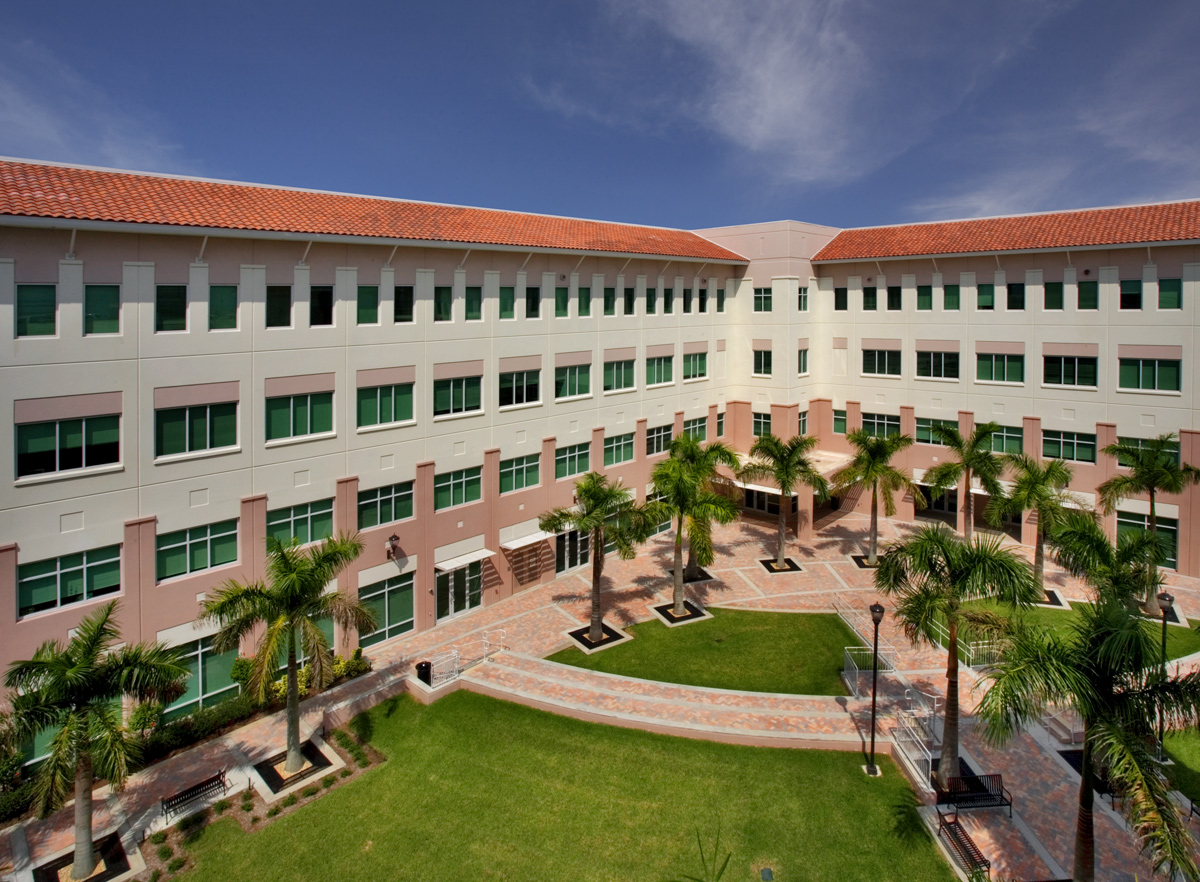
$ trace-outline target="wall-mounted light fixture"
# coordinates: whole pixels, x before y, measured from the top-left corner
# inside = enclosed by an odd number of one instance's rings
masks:
[[[386,556],[388,560],[396,560],[400,552],[398,536],[393,534],[386,540]]]

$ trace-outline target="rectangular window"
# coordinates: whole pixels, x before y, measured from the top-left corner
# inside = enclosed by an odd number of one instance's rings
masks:
[[[434,322],[448,322],[452,321],[452,312],[453,290],[452,286],[436,286],[434,289]]]
[[[155,411],[155,456],[160,457],[236,446],[238,439],[237,402],[226,402],[204,405],[159,409]]]
[[[645,296],[645,311],[647,315],[652,315],[656,314],[657,306],[657,292],[655,288],[647,288]]]
[[[834,305],[835,311],[848,311],[848,289],[844,287],[839,287],[834,289]]]
[[[897,311],[903,309],[902,294],[902,290],[901,286],[888,286],[887,291],[887,309],[890,311]]]
[[[1156,531],[1159,542],[1163,549],[1163,557],[1160,561],[1161,567],[1178,568],[1178,520],[1161,516],[1156,517]],[[1117,536],[1118,543],[1124,535],[1137,536],[1149,531],[1149,515],[1122,511],[1118,510],[1116,514]]]
[[[1091,280],[1079,282],[1077,292],[1077,306],[1078,310],[1098,310],[1099,306],[1099,281]]]
[[[847,432],[847,414],[846,410],[833,410],[833,433],[845,435]]]
[[[237,328],[238,286],[228,285],[211,285],[209,292],[209,330],[231,330]]]
[[[988,283],[982,283],[977,286],[977,309],[985,311],[995,309],[995,288],[994,284]]]
[[[635,388],[634,365],[634,360],[617,361],[605,362],[603,370],[603,387],[605,392],[631,389]]]
[[[627,316],[634,315],[636,310],[636,289],[628,287],[624,288],[623,307],[623,314]]]
[[[1142,439],[1130,437],[1119,437],[1118,441],[1123,445],[1144,449],[1149,442],[1148,439]],[[1180,464],[1181,460],[1179,444],[1176,442],[1167,449],[1171,451],[1171,458],[1176,465]],[[1118,457],[1118,465],[1123,468],[1130,468],[1133,464],[1128,457]]]
[[[1142,310],[1143,292],[1141,280],[1122,280],[1120,283],[1120,303],[1119,308],[1122,310]]]
[[[333,498],[267,511],[267,536],[285,545],[296,539],[300,544],[321,541],[331,536],[333,532]]]
[[[875,437],[888,437],[900,435],[900,419],[898,415],[862,413],[862,430]]]
[[[408,383],[371,387],[361,387],[357,389],[357,424],[359,428],[410,421],[413,419],[413,383]]]
[[[156,579],[159,581],[235,562],[237,558],[237,518],[208,525],[166,533],[156,537]]]
[[[309,321],[310,327],[329,326],[334,325],[334,307],[333,286],[324,285],[310,287]],[[279,326],[290,326],[290,288],[287,294],[287,317],[280,319],[285,323]]]
[[[753,301],[753,310],[757,313],[772,311],[772,288],[754,288]]]
[[[673,382],[673,356],[662,356],[647,358],[646,363],[646,385],[668,384]]]
[[[918,311],[931,311],[933,302],[932,286],[929,285],[917,286],[917,307]]]
[[[753,417],[752,430],[753,436],[757,438],[771,433],[771,417],[770,413],[764,413],[754,412],[752,416]]]
[[[292,327],[292,292],[290,286],[282,285],[267,285],[266,297],[265,328],[277,328]],[[318,322],[322,324],[330,324],[331,322]],[[332,299],[332,288],[330,294]]]
[[[333,427],[332,392],[315,393],[266,398],[266,441],[332,432]]]
[[[586,473],[590,467],[590,443],[577,444],[558,448],[555,453],[555,479],[560,479]]]
[[[683,430],[683,434],[688,436],[697,441],[703,444],[707,439],[707,417],[697,417],[699,418],[689,419],[684,421]]]
[[[1076,357],[1044,356],[1044,365],[1043,384],[1050,385],[1081,386],[1093,387],[1097,386],[1098,360],[1094,357]]]
[[[803,435],[807,435],[807,423],[808,411],[803,411],[799,413],[798,420],[798,434]]]
[[[808,311],[808,288],[805,286],[800,286],[798,290],[798,296],[797,307],[798,311],[803,312]]]
[[[580,287],[578,290],[577,302],[578,300],[578,313],[580,317],[587,317],[591,315],[591,291],[590,287]]]
[[[1043,430],[1043,457],[1092,463],[1096,462],[1096,436],[1092,434]]]
[[[18,615],[22,616],[117,592],[120,588],[120,556],[121,546],[117,544],[59,557],[19,565],[17,575]]]
[[[878,292],[876,286],[863,287],[863,311],[876,311],[878,307]]]
[[[1182,308],[1182,286],[1181,279],[1160,279],[1159,284],[1159,294],[1158,309],[1163,310],[1176,310]]]
[[[956,284],[943,285],[943,309],[946,311],[956,311],[960,309],[960,286]]]
[[[434,494],[435,510],[441,510],[481,500],[482,487],[481,468],[476,467],[435,475]]]
[[[699,353],[688,353],[683,356],[683,380],[703,378],[707,376],[707,352],[701,352]]]
[[[646,438],[646,452],[647,456],[657,455],[667,451],[672,440],[672,426],[668,425],[659,427],[648,428]]]
[[[590,394],[590,365],[577,365],[575,366],[559,367],[555,369],[555,396],[560,399]]]
[[[155,332],[163,332],[186,331],[187,287],[182,285],[157,285],[156,289],[155,310]]]
[[[917,377],[955,379],[959,379],[959,352],[931,352],[917,351]]]
[[[717,290],[717,313],[724,313],[725,311],[726,292],[724,288]]]
[[[753,373],[757,376],[769,376],[772,372],[772,350],[753,350]]]
[[[605,287],[603,293],[603,314],[606,316],[612,316],[616,314],[616,291],[615,287]]]
[[[998,430],[992,437],[992,451],[996,453],[1023,453],[1023,431],[1021,427],[1000,426]]]
[[[377,628],[374,632],[359,633],[359,644],[364,648],[401,635],[413,630],[415,622],[414,587],[414,573],[407,573],[359,588],[359,600],[373,612]]]
[[[111,334],[119,334],[120,289],[118,285],[86,285],[84,292],[84,335]],[[220,286],[233,289],[235,307],[236,305],[236,286]],[[210,288],[210,306],[212,294],[213,288]],[[210,329],[211,327],[211,308],[210,310]]]
[[[663,314],[674,314],[674,292],[672,288],[663,288]]]
[[[483,318],[482,307],[483,302],[482,287],[478,286],[468,286],[465,290],[465,321],[481,321]]]
[[[499,467],[500,481],[499,491],[501,494],[533,487],[539,485],[540,454],[535,454],[502,460]]]
[[[499,290],[499,318],[503,320],[510,319],[515,319],[515,288],[511,286],[502,286]]]
[[[1123,389],[1139,389],[1177,392],[1181,390],[1181,364],[1180,360],[1156,359],[1133,359],[1121,358],[1119,362],[1119,387]]]
[[[481,382],[482,378],[477,376],[447,379],[434,381],[434,416],[440,416],[459,413],[482,411]]]
[[[569,288],[564,286],[559,286],[555,288],[555,314],[556,318],[569,317]]]
[[[377,285],[359,285],[357,289],[357,302],[356,321],[357,325],[379,325],[379,290]]]
[[[702,314],[707,313],[708,309],[708,290],[704,288],[699,289],[698,306],[698,312]]]
[[[1025,283],[1007,283],[1007,309],[1012,311],[1025,310]]]
[[[863,350],[863,373],[870,375],[882,375],[901,376],[901,352],[897,350]]]
[[[528,370],[502,373],[499,376],[499,405],[502,407],[540,403],[540,370]]]
[[[361,530],[413,517],[414,497],[414,481],[407,481],[377,488],[359,491],[357,497],[357,527]]]
[[[634,432],[605,438],[604,445],[604,463],[606,467],[631,461],[634,457]]]
[[[683,289],[683,312],[689,315],[692,311],[693,301],[693,289]]]
[[[52,285],[16,285],[16,306],[15,337],[38,336],[52,336],[56,334],[56,287]]]
[[[1064,288],[1062,282],[1046,282],[1044,286],[1044,309],[1048,311],[1060,311],[1064,309]]]
[[[989,354],[979,353],[977,357],[977,381],[1024,383],[1024,355]]]
[[[185,643],[176,648],[181,654],[181,662],[188,672],[184,682],[184,693],[165,708],[161,718],[162,722],[168,722],[193,713],[199,708],[218,704],[236,695],[240,686],[231,677],[233,663],[239,654],[236,647],[222,653],[214,652],[211,637]]]
[[[534,286],[528,286],[525,290],[525,317],[528,319],[536,319],[540,317],[540,304],[541,300],[540,287]]]
[[[798,375],[805,375],[809,373],[808,358],[809,349],[798,349]]]
[[[23,424],[16,425],[16,465],[18,478],[112,464],[120,462],[120,418],[117,414],[84,418]]]
[[[943,441],[933,431],[933,427],[941,427],[953,429],[958,429],[958,422],[954,420],[916,418],[915,437],[916,442],[941,446],[945,446]]]
[[[724,437],[725,433],[725,412],[722,411],[717,414],[717,437]]]
[[[394,291],[393,317],[394,323],[410,323],[414,321],[414,287],[409,285],[395,286]]]

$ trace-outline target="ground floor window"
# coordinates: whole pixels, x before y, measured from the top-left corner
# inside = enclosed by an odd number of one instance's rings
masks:
[[[1159,562],[1162,567],[1176,568],[1178,564],[1178,520],[1159,516],[1156,520],[1156,528],[1160,543],[1163,548],[1163,559]],[[1122,535],[1135,535],[1145,532],[1149,529],[1149,516],[1123,511],[1117,511],[1117,530],[1118,542]]]
[[[482,601],[482,562],[476,561],[463,567],[450,571],[438,573],[436,577],[436,616],[439,620],[457,615],[480,606]]]
[[[414,626],[414,575],[409,573],[359,588],[360,601],[374,613],[377,630],[358,635],[360,646],[367,647],[411,631]]]
[[[556,573],[561,573],[584,565],[589,562],[589,554],[590,538],[588,534],[575,531],[569,531],[556,535]]]
[[[236,695],[239,687],[231,678],[232,664],[238,653],[236,648],[220,653],[213,651],[211,637],[184,644],[180,648],[183,652],[182,662],[188,670],[188,675],[184,682],[184,694],[166,708],[161,719],[165,722],[189,714],[201,707],[218,703]]]
[[[756,490],[745,489],[744,508],[755,510],[778,516],[780,494]],[[791,513],[795,514],[798,510],[798,497],[792,495],[791,500]]]

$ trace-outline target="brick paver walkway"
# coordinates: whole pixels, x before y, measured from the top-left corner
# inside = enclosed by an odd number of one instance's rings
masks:
[[[504,629],[507,649],[463,674],[459,686],[586,718],[697,737],[792,746],[832,746],[859,750],[869,736],[870,703],[850,697],[762,695],[666,684],[587,671],[544,661],[544,657],[569,644],[565,632],[587,622],[591,570],[576,571],[439,626],[371,648],[375,672],[303,703],[302,734],[315,733],[338,707],[357,701],[364,705],[396,692],[417,662],[444,648],[479,640],[486,631]],[[757,561],[774,555],[774,524],[750,520],[715,530],[717,563],[708,569],[715,581],[688,587],[689,597],[705,605],[784,611],[832,611],[835,601],[864,611],[876,599],[871,576],[849,558],[861,550],[867,519],[854,513],[819,522],[817,537],[804,548],[791,547],[788,554],[804,567],[800,573],[769,574]],[[963,751],[982,770],[1002,773],[1017,802],[1013,819],[1004,811],[977,812],[962,816],[968,830],[993,863],[995,877],[1031,880],[1070,874],[1078,776],[1055,753],[1048,736],[1025,734],[1002,751],[988,746],[975,735],[967,715],[963,730]],[[248,786],[247,766],[283,748],[285,729],[282,713],[265,717],[135,775],[121,794],[97,791],[95,834],[119,828],[133,840],[157,817],[158,800],[224,768],[231,769],[236,790]],[[610,558],[606,564],[605,619],[619,628],[652,617],[650,607],[670,600],[671,539],[668,534],[652,541],[633,562]],[[906,687],[944,695],[945,652],[908,643],[890,614],[880,628],[881,641],[896,649],[897,675],[881,677],[879,712],[880,737],[886,739]],[[70,847],[72,831],[69,807],[49,818],[0,832],[0,869],[13,860],[20,882],[29,880],[28,867]],[[1110,811],[1097,812],[1098,879],[1115,882],[1150,877],[1121,819]],[[1184,616],[1200,618],[1200,581],[1172,575],[1167,580]],[[1047,580],[1069,599],[1083,599],[1084,587],[1050,566]],[[961,700],[967,714],[979,696],[973,671],[962,669]],[[915,526],[881,520],[881,542],[907,536]]]

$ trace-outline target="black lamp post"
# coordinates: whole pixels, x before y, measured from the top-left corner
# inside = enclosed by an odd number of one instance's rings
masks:
[[[870,759],[867,771],[869,776],[875,777],[879,774],[876,766],[875,757],[876,720],[877,698],[878,656],[879,626],[884,617],[885,608],[877,602],[869,607],[874,626],[873,665],[872,698]]]
[[[1174,599],[1172,595],[1166,592],[1162,592],[1157,595],[1157,601],[1162,614],[1162,675],[1164,682],[1166,678],[1167,654],[1167,615],[1172,606]],[[1159,711],[1159,751],[1161,756],[1163,752],[1163,746],[1165,719],[1160,706]]]

